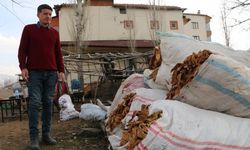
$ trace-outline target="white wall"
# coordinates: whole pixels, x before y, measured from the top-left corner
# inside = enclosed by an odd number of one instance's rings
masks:
[[[127,9],[127,14],[120,14],[119,8],[115,8],[111,6],[89,6],[87,10],[87,28],[83,38],[85,40],[129,40],[131,36],[132,39],[141,40],[152,40],[154,37],[154,30],[150,29],[150,20],[152,20],[152,11],[148,9],[130,9],[132,8]],[[75,23],[74,12],[73,8],[62,7],[59,13],[59,25],[60,23],[59,29],[61,41],[73,41],[74,39],[73,37],[75,34],[73,27]],[[169,21],[178,21],[178,30],[174,30],[174,32],[184,33],[184,30],[182,18],[182,11],[170,11],[162,10],[156,12],[156,17],[159,22],[160,27],[159,31],[170,31]],[[134,20],[134,28],[131,30],[124,28],[123,20]]]
[[[197,15],[193,14],[195,15],[185,15],[186,17],[191,19],[186,25],[185,23],[184,29],[184,33],[190,36],[199,36],[200,38],[200,40],[204,40],[206,41],[210,39],[207,36],[207,32],[206,32],[208,29],[207,25],[205,21],[206,21],[206,17],[201,15]],[[192,22],[198,22],[199,28],[197,29],[193,29],[192,26]]]

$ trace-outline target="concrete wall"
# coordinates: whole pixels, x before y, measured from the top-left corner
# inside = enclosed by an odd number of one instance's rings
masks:
[[[139,9],[127,8],[127,14],[120,14],[120,8],[115,8],[111,6],[89,6],[86,10],[87,21],[86,26],[86,30],[83,36],[84,40],[125,40],[133,39],[140,40],[151,40],[155,38],[154,35],[155,29],[151,29],[150,24],[150,20],[153,20],[153,11],[149,9]],[[63,7],[59,12],[59,25],[60,23],[59,29],[61,41],[74,41],[75,30],[74,27],[75,25],[74,12],[73,8]],[[155,18],[159,21],[159,29],[156,31],[170,31],[170,21],[178,21],[178,30],[172,30],[175,32],[184,33],[184,30],[182,18],[182,11],[178,10],[157,10],[155,14]],[[133,29],[124,29],[124,20],[133,20]]]
[[[190,36],[199,36],[200,38],[200,40],[209,41],[211,40],[209,35],[208,37],[207,35],[207,31],[210,31],[210,27],[209,23],[206,23],[206,16],[202,15],[195,14],[191,15],[185,15],[186,17],[191,19],[186,25],[185,23],[184,29],[184,33]],[[199,27],[198,29],[193,29],[192,24],[192,22],[197,22]]]

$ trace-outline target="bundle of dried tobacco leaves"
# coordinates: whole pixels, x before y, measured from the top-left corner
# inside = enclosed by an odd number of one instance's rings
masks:
[[[148,132],[148,129],[152,123],[156,120],[161,117],[162,111],[158,111],[153,113],[154,114],[149,115],[149,105],[142,105],[140,111],[135,111],[130,121],[128,122],[127,129],[124,130],[122,136],[121,143],[120,141],[121,146],[127,144],[125,147],[126,149],[131,150],[135,148],[135,146],[139,144],[146,136]],[[132,120],[136,117],[137,115],[137,119],[136,120]]]
[[[157,46],[154,48],[154,54],[150,60],[149,65],[149,69],[152,70],[153,70],[153,71],[149,77],[151,80],[152,78],[154,82],[156,79],[157,74],[160,66],[162,62],[162,60],[160,48],[161,47]]]
[[[199,53],[194,53],[186,58],[183,63],[179,63],[174,66],[171,70],[172,73],[173,71],[171,83],[172,85],[172,86],[168,94],[167,95],[167,99],[171,99],[176,96],[179,95],[181,88],[184,86],[194,78],[198,72],[199,68],[206,60],[206,59],[213,53],[206,49],[204,50],[197,52]]]
[[[157,68],[161,65],[162,61],[161,53],[159,45],[158,47],[157,45],[154,49],[154,54],[150,60],[149,65],[149,69],[153,70],[153,69]]]
[[[134,97],[137,94],[135,93],[131,93],[127,95],[123,98],[123,99],[122,103],[118,105],[116,109],[113,111],[109,117],[108,122],[107,120],[106,126],[110,129],[111,133],[115,127],[121,123],[121,121],[126,115],[129,111],[130,107]]]

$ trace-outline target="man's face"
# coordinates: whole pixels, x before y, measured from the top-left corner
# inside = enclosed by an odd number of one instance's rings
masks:
[[[52,17],[51,19],[52,11],[49,9],[42,9],[40,13],[39,11],[37,15],[38,16],[40,23],[44,24],[42,25],[47,25],[51,23]]]

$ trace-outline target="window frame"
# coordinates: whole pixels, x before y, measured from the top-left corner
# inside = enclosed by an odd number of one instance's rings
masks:
[[[133,20],[124,20],[124,28],[127,29],[133,29],[134,27],[134,25]]]
[[[127,9],[125,8],[121,8],[119,9],[120,13],[121,14],[127,14]]]
[[[199,23],[197,22],[191,22],[192,26],[192,29],[199,29]]]
[[[170,30],[178,30],[178,21],[169,21],[170,25]],[[173,25],[175,26],[172,26]]]
[[[155,29],[158,30],[159,28],[159,21],[157,20],[151,20],[150,23],[150,27],[151,29]]]

